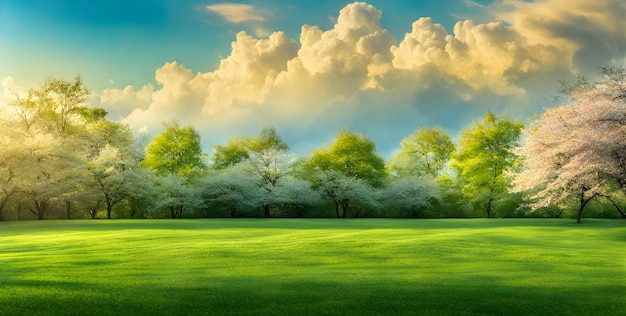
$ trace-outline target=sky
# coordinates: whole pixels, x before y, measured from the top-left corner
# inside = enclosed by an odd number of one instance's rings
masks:
[[[400,147],[400,141],[422,126],[441,126],[453,136],[489,111],[525,121],[548,106],[562,79],[569,80],[580,74],[593,78],[602,65],[624,65],[626,58],[626,1],[620,0],[430,0],[353,2],[336,0],[306,1],[268,0],[229,2],[218,1],[124,0],[0,0],[0,106],[4,106],[12,91],[24,92],[52,77],[68,80],[80,75],[93,94],[88,105],[109,110],[109,118],[129,124],[136,133],[153,135],[161,130],[163,122],[176,120],[183,125],[192,125],[200,132],[205,151],[234,137],[257,134],[263,127],[274,127],[295,153],[304,155],[331,142],[339,129],[345,128],[369,135],[385,158]]]

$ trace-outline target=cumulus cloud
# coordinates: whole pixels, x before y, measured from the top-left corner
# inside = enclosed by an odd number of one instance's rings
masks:
[[[428,17],[416,20],[400,42],[380,24],[382,12],[364,2],[349,4],[341,10],[332,29],[325,30],[313,25],[302,25],[299,44],[282,32],[274,32],[267,38],[257,38],[244,32],[237,33],[229,56],[223,59],[213,72],[196,73],[176,62],[169,62],[155,72],[156,86],[147,85],[136,91],[132,88],[104,90],[100,102],[123,114],[128,113],[124,120],[137,130],[156,131],[162,122],[173,118],[195,126],[201,131],[206,145],[222,143],[230,136],[256,132],[264,126],[273,125],[289,140],[298,140],[300,146],[319,146],[323,139],[329,140],[338,128],[345,126],[373,135],[375,139],[389,144],[395,138],[397,143],[419,125],[463,125],[488,110],[518,114],[535,108],[538,95],[545,95],[546,83],[554,84],[572,69],[577,56],[588,43],[555,31],[548,22],[541,28],[532,25],[531,12],[544,4],[543,10],[556,10],[558,0],[548,0],[533,2],[505,0],[494,11],[507,22],[475,23],[469,20],[457,22],[451,33]],[[219,6],[212,9],[232,22],[243,22],[261,18],[253,18],[247,6]],[[610,25],[595,19],[598,28],[605,29]],[[615,1],[599,0],[604,3],[620,7]],[[571,1],[581,9],[583,1]],[[622,42],[615,28],[615,40]]]
[[[105,89],[100,95],[100,104],[107,104],[107,109],[112,117],[121,118],[128,116],[134,109],[146,109],[150,105],[153,92],[154,92],[154,87],[150,84],[144,86],[140,89],[136,90],[130,85],[122,89]]]
[[[514,29],[533,43],[558,46],[564,51],[563,56],[574,70],[579,70],[583,72],[594,71],[596,67],[618,61],[626,55],[626,20],[622,17],[626,16],[626,3],[622,0],[573,0],[565,2],[558,0],[539,0],[533,1],[511,0],[502,0],[495,6],[494,11],[495,16],[511,24]]]

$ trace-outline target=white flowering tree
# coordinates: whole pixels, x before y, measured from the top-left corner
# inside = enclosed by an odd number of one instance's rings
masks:
[[[578,84],[566,86],[564,96],[568,103],[564,105],[547,109],[525,133],[525,144],[519,151],[525,158],[525,169],[516,176],[512,190],[516,192],[533,190],[527,199],[533,210],[559,203],[567,199],[576,198],[579,202],[576,222],[580,223],[584,208],[594,198],[603,197],[609,200],[625,219],[626,215],[611,194],[612,188],[619,187],[623,193],[626,188],[626,94],[626,73],[623,68],[603,68],[604,79],[597,83],[590,83],[585,80],[579,80]]]
[[[251,209],[258,209],[262,202],[261,193],[255,179],[251,175],[248,165],[240,164],[235,164],[211,173],[201,180],[202,194],[207,205],[212,209],[221,209],[225,210],[225,215],[229,217],[237,217],[245,214],[249,214]]]
[[[381,201],[386,205],[394,209],[401,215],[411,217],[418,217],[423,210],[432,206],[434,202],[441,199],[438,186],[432,177],[425,176],[418,177],[404,176],[406,177],[398,177],[391,180],[387,187],[383,189],[381,196]]]

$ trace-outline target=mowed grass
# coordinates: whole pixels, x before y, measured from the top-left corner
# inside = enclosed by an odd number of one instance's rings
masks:
[[[491,219],[398,220],[386,219],[340,220],[332,219],[276,219],[204,220],[123,220],[0,222],[0,315],[336,315],[484,315],[624,315],[626,311],[626,221],[586,219],[578,226],[573,220],[539,219]]]

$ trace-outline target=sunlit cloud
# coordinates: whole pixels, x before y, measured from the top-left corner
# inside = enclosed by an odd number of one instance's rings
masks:
[[[227,21],[233,23],[246,25],[256,36],[263,37],[268,36],[271,32],[264,24],[272,14],[271,12],[248,4],[230,3],[219,3],[221,4],[207,5],[206,7],[207,11],[217,14]]]
[[[582,72],[594,71],[596,67],[619,60],[626,54],[626,20],[622,17],[626,16],[626,3],[622,0],[598,0],[594,1],[582,0],[563,1],[557,0],[540,0],[531,2],[518,0],[501,0],[494,8],[494,16],[507,22],[532,43],[540,43],[546,45],[556,45],[564,50],[563,58],[568,58],[572,68]]]
[[[213,145],[224,142],[227,137],[244,133],[254,133],[264,126],[272,125],[289,137],[297,138],[300,146],[318,146],[340,128],[346,126],[372,134],[384,128],[386,133],[378,138],[388,143],[401,139],[419,125],[464,125],[489,110],[501,113],[526,114],[537,107],[538,99],[551,92],[559,80],[571,74],[582,61],[584,51],[591,42],[573,37],[551,24],[530,25],[531,15],[556,14],[557,0],[530,2],[505,0],[501,3],[510,7],[494,6],[493,12],[506,22],[476,23],[470,20],[458,21],[450,32],[427,16],[416,20],[402,39],[397,39],[380,23],[383,12],[365,3],[351,3],[340,11],[333,28],[324,30],[314,25],[302,25],[298,43],[282,32],[254,36],[240,31],[232,43],[232,50],[213,71],[196,73],[178,62],[169,62],[155,72],[156,87],[147,85],[137,90],[132,88],[104,90],[100,103],[124,115],[124,121],[137,130],[153,132],[160,128],[160,123],[172,118],[194,125],[201,131],[205,144]],[[261,21],[262,17],[251,18],[249,5],[238,5],[226,11],[218,4],[214,11],[233,23]],[[623,60],[618,43],[624,44],[615,29],[616,50],[606,53]],[[607,23],[596,22],[600,30],[611,26]],[[582,10],[583,0],[571,2]],[[465,1],[470,6],[481,5],[472,1]],[[607,13],[599,7],[593,12]]]
[[[219,4],[207,5],[206,8],[209,11],[218,14],[226,20],[233,23],[239,23],[253,21],[264,21],[265,17],[261,14],[260,14],[258,9],[251,5],[246,4],[232,3],[221,3]]]

